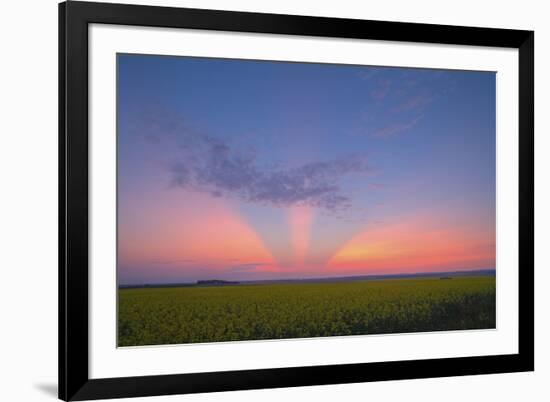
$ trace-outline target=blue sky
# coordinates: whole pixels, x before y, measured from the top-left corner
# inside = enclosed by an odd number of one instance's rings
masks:
[[[123,282],[195,280],[207,276],[239,278],[273,277],[335,274],[327,268],[347,245],[358,242],[364,232],[406,221],[442,222],[451,230],[473,230],[486,235],[480,240],[489,255],[494,247],[495,203],[495,73],[477,72],[161,56],[118,55],[118,80],[119,248]],[[185,252],[156,247],[144,252],[149,236],[180,232],[161,225],[162,203],[177,203],[175,214],[210,213],[185,202],[185,198],[202,197],[211,208],[227,209],[251,230],[272,258],[272,262],[243,261],[228,270],[206,250],[184,263],[173,262],[168,270],[151,262]],[[394,263],[381,260],[341,262],[341,274],[398,271],[405,258]],[[467,263],[465,269],[494,267],[494,256]],[[181,243],[192,242],[192,228],[181,228]],[[300,261],[296,261],[296,241],[303,237]],[[455,263],[441,262],[440,269],[455,269],[461,260]],[[423,270],[417,265],[403,269]]]

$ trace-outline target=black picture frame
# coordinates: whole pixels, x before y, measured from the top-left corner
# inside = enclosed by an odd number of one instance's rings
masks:
[[[192,9],[70,1],[59,4],[59,398],[65,400],[82,400],[282,387],[497,373],[528,371],[534,370],[534,32],[517,30],[374,21]],[[519,341],[518,354],[318,366],[98,379],[89,379],[88,268],[89,255],[88,224],[88,27],[91,23],[212,30],[396,41],[514,48],[519,50],[519,274]]]

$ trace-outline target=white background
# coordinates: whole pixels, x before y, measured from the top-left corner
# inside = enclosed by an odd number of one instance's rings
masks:
[[[461,46],[415,44],[267,35],[95,25],[90,30],[90,166],[90,242],[91,250],[90,271],[90,351],[90,377],[95,378],[252,369],[275,367],[304,366],[382,361],[517,353],[517,114],[517,51],[509,49],[470,48]],[[468,69],[497,71],[497,223],[497,330],[457,331],[378,336],[334,337],[275,341],[235,342],[140,348],[116,348],[116,116],[116,52],[248,58],[253,59],[336,62],[340,63]]]
[[[0,343],[0,399],[8,401],[39,401],[55,399],[57,364],[57,51],[57,6],[54,0],[28,0],[24,2],[2,2],[0,86],[2,112],[0,120],[0,231],[2,282],[0,293],[1,318]],[[507,4],[497,0],[449,2],[422,0],[388,0],[384,2],[344,1],[333,2],[279,0],[266,2],[233,0],[230,5],[224,0],[148,1],[153,4],[328,16],[532,29],[536,30],[536,184],[537,188],[536,201],[536,258],[537,346],[536,373],[530,373],[298,388],[165,397],[153,400],[177,401],[219,401],[340,400],[404,400],[411,401],[516,400],[543,401],[548,399],[547,379],[550,375],[550,351],[546,340],[550,335],[550,318],[544,311],[550,300],[546,286],[550,279],[546,239],[548,235],[550,195],[545,178],[550,169],[550,159],[546,154],[550,148],[550,141],[545,133],[550,132],[546,110],[550,104],[549,84],[550,58],[547,50],[550,45],[550,34],[544,2],[527,0]]]

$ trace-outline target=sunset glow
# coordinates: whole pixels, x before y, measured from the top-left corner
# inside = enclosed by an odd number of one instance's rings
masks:
[[[309,251],[311,231],[311,225],[313,217],[313,212],[311,207],[307,206],[295,206],[290,208],[289,213],[289,226],[292,246],[294,257],[294,263],[298,266],[303,265]]]
[[[495,199],[495,77],[494,73],[172,57],[118,55],[118,279],[121,284],[181,283],[209,279],[246,281],[250,280],[378,275],[402,273],[464,271],[496,268]]]
[[[467,227],[463,228],[444,225],[434,221],[432,217],[424,217],[377,228],[368,228],[355,236],[338,251],[330,260],[328,264],[330,269],[335,272],[362,272],[367,271],[374,274],[401,273],[458,270],[468,270],[494,266],[495,250],[494,237],[487,233],[480,233],[480,227]]]

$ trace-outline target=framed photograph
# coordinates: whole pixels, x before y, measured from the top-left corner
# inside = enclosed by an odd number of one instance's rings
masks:
[[[65,401],[526,371],[534,370],[534,161],[534,32],[527,31],[82,2],[72,1],[59,4],[59,397]]]

